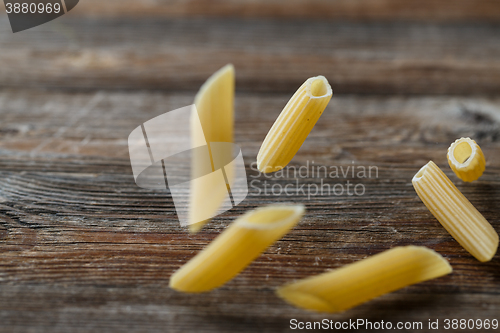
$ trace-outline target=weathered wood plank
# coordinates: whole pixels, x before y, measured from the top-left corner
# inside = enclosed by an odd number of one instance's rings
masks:
[[[428,146],[439,145],[439,149],[448,147],[451,141],[461,136],[470,136],[485,144],[496,145],[500,138],[500,98],[460,97],[418,97],[334,96],[321,119],[300,151],[304,158],[317,159],[318,163],[330,163],[335,162],[350,163],[352,159],[362,162],[377,160],[384,163],[425,164],[429,158],[438,158],[440,163],[447,162],[444,155],[427,155]],[[75,156],[79,159],[86,156],[128,159],[127,138],[131,131],[141,123],[165,112],[193,103],[196,92],[163,93],[159,92],[107,92],[77,93],[49,92],[34,90],[7,90],[0,93],[0,110],[2,117],[0,128],[0,148],[11,157],[17,154],[29,154],[36,160],[50,153],[46,158],[54,158],[58,156]],[[236,104],[236,135],[247,157],[254,159],[263,139],[293,92],[277,95],[237,93]],[[489,157],[492,164],[500,163],[500,158],[493,153]],[[396,144],[401,145],[400,149],[383,150]],[[378,150],[372,149],[375,144]],[[58,168],[52,164],[50,168]]]
[[[61,93],[26,90],[0,92],[0,302],[0,331],[17,332],[34,330],[56,332],[124,331],[133,332],[228,331],[288,332],[290,318],[308,321],[326,318],[339,321],[355,318],[390,321],[410,320],[426,322],[430,319],[463,318],[496,318],[499,309],[500,275],[498,255],[489,263],[479,263],[462,249],[428,212],[411,187],[411,178],[421,165],[433,158],[498,231],[500,227],[498,211],[500,159],[500,100],[483,98],[336,96],[292,163],[295,167],[316,165],[333,166],[378,166],[378,177],[363,179],[351,176],[323,179],[329,184],[363,183],[367,191],[363,196],[306,196],[301,194],[285,197],[258,195],[254,189],[241,205],[215,219],[200,234],[190,235],[178,225],[170,193],[144,190],[134,185],[125,138],[141,122],[167,111],[191,103],[194,93]],[[291,307],[273,295],[274,288],[286,282],[350,263],[394,246],[420,244],[436,250],[449,260],[455,270],[451,275],[401,290],[341,314],[329,315],[308,313]],[[295,229],[271,247],[234,280],[216,291],[199,295],[183,295],[168,289],[168,277],[180,266],[218,235],[230,221],[248,209],[274,201],[304,202],[309,212]],[[261,142],[289,95],[236,94],[236,142],[242,146],[249,178],[283,185],[296,181],[290,177],[267,179],[251,168]],[[488,160],[486,174],[476,183],[464,184],[455,177],[446,165],[446,147],[463,134],[478,139]],[[300,180],[301,184],[318,184],[321,180],[311,175]]]
[[[227,63],[233,62],[236,68],[238,90],[258,92],[292,92],[309,76],[324,74],[332,84],[336,93],[415,94],[496,94],[500,87],[500,25],[480,23],[476,24],[438,24],[368,23],[361,25],[347,22],[250,20],[232,19],[217,20],[203,19],[174,20],[128,19],[91,19],[64,16],[39,28],[18,34],[6,33],[0,35],[0,87],[35,87],[69,89],[111,89],[196,90],[213,72]],[[6,24],[5,15],[0,20]]]

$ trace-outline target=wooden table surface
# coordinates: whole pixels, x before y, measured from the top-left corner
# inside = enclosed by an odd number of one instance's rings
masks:
[[[410,179],[429,160],[435,161],[495,228],[500,232],[500,2],[492,0],[426,1],[367,0],[309,1],[185,1],[82,0],[71,13],[42,26],[13,35],[2,7],[0,19],[0,332],[290,332],[290,320],[308,321],[356,319],[421,322],[427,328],[428,319],[438,320],[443,331],[445,319],[500,319],[500,260],[497,254],[490,263],[480,263],[456,243],[419,200]],[[179,226],[170,193],[137,188],[132,175],[127,146],[128,134],[141,123],[163,113],[192,103],[197,89],[210,74],[229,61],[236,66],[235,141],[242,147],[249,180],[283,185],[296,182],[291,177],[267,179],[251,168],[263,139],[289,97],[307,77],[325,74],[337,94],[291,164],[297,167],[310,165],[378,167],[378,177],[362,179],[357,177],[325,178],[327,184],[364,184],[365,195],[281,196],[259,193],[252,187],[245,202],[212,220],[199,234],[191,235]],[[296,309],[275,296],[274,289],[287,282],[343,266],[397,245],[424,245],[441,253],[455,269],[450,275],[399,290],[340,314],[318,314]],[[170,275],[223,231],[230,222],[245,211],[272,202],[304,202],[308,212],[298,226],[271,247],[232,281],[212,292],[196,295],[181,294],[168,288]],[[487,158],[486,174],[473,184],[462,183],[447,167],[446,148],[463,135],[478,140]],[[300,179],[301,184],[319,184],[320,178]]]

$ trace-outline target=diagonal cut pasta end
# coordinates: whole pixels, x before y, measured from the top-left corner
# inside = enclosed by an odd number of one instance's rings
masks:
[[[259,208],[246,213],[236,220],[210,244],[170,277],[170,287],[178,291],[196,293],[209,291],[222,285],[233,278],[262,253],[265,249],[283,236],[299,222],[304,213],[305,209],[303,205],[271,205]]]
[[[324,76],[318,76],[307,79],[291,98],[282,111],[268,133],[259,151],[257,158],[257,166],[260,171],[266,173],[274,172],[282,169],[290,162],[302,145],[328,104],[333,94],[331,87]]]
[[[452,269],[447,260],[434,251],[424,247],[414,246],[405,246],[392,249],[335,270],[285,285],[277,290],[277,295],[289,303],[300,308],[321,312],[340,312],[348,309],[389,292],[414,284],[442,276],[451,273]]]
[[[482,262],[491,261],[497,250],[499,242],[499,237],[497,233],[486,219],[482,215],[456,187],[438,166],[434,162],[430,161],[418,171],[412,180],[413,185],[418,195],[429,210],[458,243],[462,245],[465,249],[477,259]]]
[[[291,288],[282,287],[277,290],[276,293],[279,297],[296,307],[308,310],[319,312],[336,312],[335,308],[326,300],[322,299],[321,296],[316,295]]]
[[[192,233],[196,233],[201,230],[206,223],[210,221],[211,220],[205,220],[200,222],[192,224],[189,224],[189,232]]]

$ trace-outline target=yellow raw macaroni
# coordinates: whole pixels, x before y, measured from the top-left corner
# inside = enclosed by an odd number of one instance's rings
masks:
[[[291,160],[297,152],[320,117],[332,97],[333,92],[326,78],[322,76],[316,76],[308,79],[297,91],[288,102],[268,133],[261,147],[257,157],[257,166],[260,171],[267,173],[277,171],[285,167]]]
[[[170,287],[178,291],[195,293],[208,291],[222,285],[233,278],[256,258],[269,246],[279,239],[297,224],[303,215],[305,208],[301,205],[270,205],[249,212],[241,216],[200,253],[193,258],[173,275],[170,280]]]
[[[277,290],[277,294],[286,301],[300,308],[323,312],[337,312],[346,310],[386,293],[417,283],[442,276],[450,273],[452,269],[448,262],[439,254],[425,247],[407,246],[405,247],[398,247],[331,271],[286,285]]]
[[[451,168],[460,179],[466,182],[471,182],[478,179],[483,173],[485,169],[485,159],[482,151],[475,141],[468,138],[461,138],[452,143],[448,150],[447,156],[448,162]]]
[[[211,142],[233,142],[234,114],[234,67],[230,63],[212,75],[202,86],[195,98],[195,103],[203,132],[200,133],[198,124],[193,124],[191,133],[192,139],[192,147],[197,147],[202,146],[208,143],[208,150]],[[219,208],[227,194],[227,189],[215,186],[211,177],[197,182],[192,182],[189,210],[189,227],[191,232],[198,232],[208,220],[196,223],[193,221],[201,221],[200,216],[205,216],[211,212],[215,213]],[[193,153],[192,160],[193,174],[199,173],[196,168],[201,168],[205,166],[200,161],[203,157]],[[210,200],[207,200],[207,193],[211,193]]]
[[[488,222],[455,186],[433,161],[431,161],[420,169],[414,177],[412,181],[414,187],[418,195],[427,207],[449,233],[471,254],[480,261],[484,262],[492,259],[496,252],[498,246],[499,238],[497,233]]]

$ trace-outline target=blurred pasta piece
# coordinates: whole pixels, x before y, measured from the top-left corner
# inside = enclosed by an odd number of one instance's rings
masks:
[[[286,301],[300,308],[322,312],[338,312],[346,310],[379,296],[413,284],[442,276],[450,273],[452,269],[448,262],[439,254],[425,247],[411,246],[397,247],[362,260],[328,272],[285,285],[277,290],[277,294]]]
[[[198,124],[194,122],[191,130],[192,144],[192,148],[203,146],[208,144],[210,159],[212,153],[210,147],[210,143],[229,142],[233,142],[234,118],[234,105],[235,73],[233,65],[228,64],[212,75],[201,87],[195,98],[195,104],[198,115],[203,131],[200,132]],[[189,227],[191,232],[198,232],[208,220],[203,220],[203,216],[211,215],[215,215],[221,205],[227,196],[227,187],[214,186],[212,179],[207,178],[207,181],[192,182],[191,192],[189,207]],[[192,164],[192,170],[193,174],[199,173],[198,168],[204,168],[204,155],[195,153],[201,151],[193,149]],[[208,192],[210,195],[210,200],[206,200]]]
[[[305,209],[303,205],[271,205],[256,209],[246,213],[233,222],[230,226],[202,251],[171,276],[170,287],[178,291],[195,293],[209,291],[222,285],[233,278],[262,253],[265,249],[283,236],[299,222],[304,213]]]

